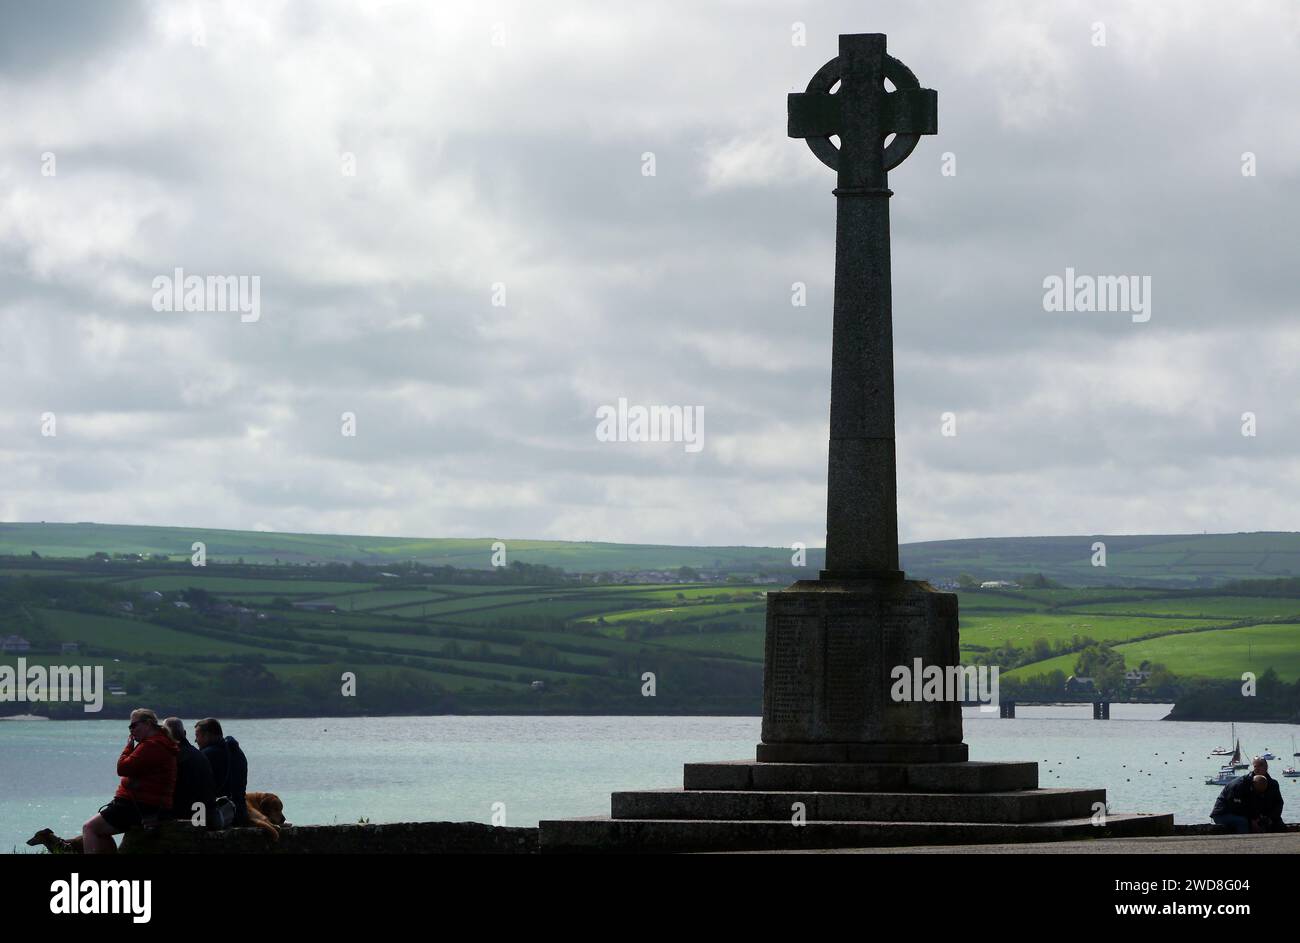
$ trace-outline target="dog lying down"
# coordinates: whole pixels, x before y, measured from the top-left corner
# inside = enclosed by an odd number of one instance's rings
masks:
[[[281,827],[286,825],[282,802],[276,794],[267,792],[252,792],[246,794],[246,804],[251,825],[267,831],[274,841],[278,841]]]
[[[274,841],[278,841],[281,827],[287,825],[283,812],[283,803],[276,794],[267,792],[255,792],[246,794],[246,803],[251,827],[257,827],[267,832]],[[50,854],[84,854],[83,838],[79,836],[69,839],[60,838],[49,827],[38,831],[26,844],[31,847],[44,846]]]

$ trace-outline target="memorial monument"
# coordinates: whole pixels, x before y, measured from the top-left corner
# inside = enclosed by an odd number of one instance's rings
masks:
[[[958,668],[958,597],[905,578],[898,565],[888,172],[906,159],[923,135],[937,134],[937,94],[921,87],[910,69],[887,53],[884,34],[840,35],[839,54],[815,73],[804,92],[788,95],[788,135],[806,140],[814,155],[837,173],[835,267],[826,550],[826,568],[814,579],[768,594],[761,740],[755,761],[686,764],[683,789],[614,793],[609,817],[540,822],[542,851],[639,851],[811,848],[1018,841],[1172,833],[1172,816],[1110,814],[1102,789],[1039,789],[1037,763],[968,763],[959,700],[891,698],[893,669]]]
[[[888,171],[903,162],[923,135],[937,133],[937,94],[921,87],[909,68],[887,54],[884,34],[841,35],[839,54],[814,74],[805,92],[788,96],[788,136],[805,139],[815,156],[837,173],[837,205],[826,546],[826,568],[817,580],[806,580],[768,598],[761,761],[901,761],[966,759],[959,704],[890,701],[892,666],[958,664],[957,596],[934,593],[926,583],[905,580],[899,568],[897,516]]]

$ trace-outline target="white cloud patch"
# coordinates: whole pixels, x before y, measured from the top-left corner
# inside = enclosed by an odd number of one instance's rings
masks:
[[[807,12],[808,46],[793,47],[787,9],[692,4],[247,2],[107,4],[79,18],[75,4],[7,5],[0,23],[0,458],[7,472],[0,514],[6,520],[88,520],[300,531],[782,545],[820,542],[824,521],[834,235],[834,175],[785,132],[785,99],[836,53],[835,29],[862,19],[847,1]],[[1300,528],[1296,328],[1289,225],[1300,213],[1300,60],[1294,54],[1300,11],[1280,1],[1223,9],[1166,3],[934,4],[879,12],[891,49],[939,94],[939,131],[891,174],[901,536],[906,540],[1013,534]],[[705,408],[704,451],[597,442],[595,409],[619,401]],[[1043,311],[1041,280],[1069,266],[1081,273],[1152,275],[1153,317]],[[263,316],[152,311],[150,281],[179,267],[191,274],[259,275]],[[1241,412],[1257,414],[1258,437],[1240,435]],[[958,436],[940,436],[942,412],[956,413]],[[1240,175],[1245,150],[1257,154],[1258,177]],[[357,414],[357,436],[340,435],[342,412]],[[40,435],[44,412],[57,414],[58,436]],[[1093,22],[1106,23],[1107,47],[1091,44]],[[957,176],[939,174],[945,151],[956,154]],[[806,285],[807,307],[791,306],[793,283]],[[656,175],[642,175],[644,152],[656,154]],[[55,154],[57,174],[42,175],[43,154]]]

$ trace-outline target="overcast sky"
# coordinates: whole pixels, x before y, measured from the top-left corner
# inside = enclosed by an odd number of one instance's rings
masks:
[[[836,53],[838,32],[887,32],[890,50],[938,93],[940,130],[891,173],[900,539],[1300,529],[1300,311],[1300,7],[1293,3],[715,3],[507,2],[5,3],[0,26],[0,518],[424,536],[488,536],[695,544],[824,543],[835,175],[786,133],[785,99]],[[704,445],[597,441],[597,409],[619,401],[702,408]],[[1077,274],[1151,276],[1150,320],[1124,313],[1044,311],[1044,278]],[[153,280],[179,268],[187,274],[260,276],[260,313],[155,311]],[[807,284],[807,306],[791,305],[792,283]],[[1242,436],[1242,413],[1255,413],[1257,435]],[[942,413],[955,413],[956,436],[942,435]],[[355,436],[342,435],[342,413],[355,413]]]

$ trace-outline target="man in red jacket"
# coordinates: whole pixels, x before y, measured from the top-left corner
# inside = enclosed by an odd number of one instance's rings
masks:
[[[116,852],[116,846],[112,837],[142,823],[144,818],[156,818],[161,810],[171,809],[176,781],[178,746],[166,729],[160,725],[154,710],[138,709],[131,713],[128,740],[118,760],[117,771],[121,781],[113,799],[83,826],[82,832],[85,854]]]

